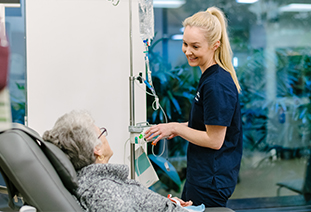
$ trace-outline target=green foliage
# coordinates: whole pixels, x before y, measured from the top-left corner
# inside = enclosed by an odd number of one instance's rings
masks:
[[[196,89],[201,73],[198,67],[193,68],[186,64],[172,68],[171,69],[170,64],[166,64],[164,59],[157,54],[153,52],[153,46],[149,50],[150,63],[150,67],[152,74],[153,85],[158,96],[160,101],[160,104],[163,108],[166,113],[168,120],[168,122],[173,121],[183,122],[187,121]],[[166,122],[164,114],[161,110],[154,110],[152,106],[154,98],[148,95],[147,102],[147,108],[148,118],[150,123],[160,123]],[[153,45],[159,44],[158,40]]]
[[[274,53],[266,50],[254,50],[249,54],[252,55],[243,65],[237,69],[237,74],[242,88],[242,92],[240,97],[244,135],[244,147],[250,149],[269,150],[275,146],[283,146],[287,139],[289,143],[302,143],[303,148],[310,145],[310,129],[309,125],[311,116],[310,103],[311,68],[310,57],[310,49],[298,48],[287,48],[283,49],[276,49]],[[276,93],[268,94],[271,92],[267,86],[267,82],[271,76],[275,78]],[[285,122],[291,124],[284,124]]]
[[[149,54],[150,68],[152,72],[152,77],[153,85],[158,96],[161,105],[167,116],[167,122],[187,122],[188,120],[192,102],[194,97],[201,73],[200,69],[197,67],[191,67],[186,63],[176,67],[172,68],[170,64],[166,63],[166,60],[157,53],[153,51],[154,47],[162,41],[162,39],[153,42],[149,50]],[[167,142],[168,157],[186,156],[187,141],[180,137],[176,137]],[[157,124],[166,122],[165,116],[162,110],[154,110],[154,97],[147,95],[147,118],[149,123]],[[155,148],[155,152],[161,152],[162,150],[161,145],[157,145]],[[150,153],[151,148],[149,145],[148,149]]]

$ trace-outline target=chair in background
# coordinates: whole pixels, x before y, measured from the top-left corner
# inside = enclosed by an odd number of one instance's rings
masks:
[[[304,198],[308,203],[311,199],[311,156],[309,156],[306,167],[305,174],[304,178],[291,180],[288,181],[278,182],[276,185],[280,187],[277,189],[277,196],[280,196],[280,190],[283,188],[285,188],[304,196]]]

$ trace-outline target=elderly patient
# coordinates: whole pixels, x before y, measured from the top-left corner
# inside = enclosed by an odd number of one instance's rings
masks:
[[[71,161],[77,172],[79,186],[77,190],[77,197],[82,207],[87,211],[180,211],[188,211],[163,196],[148,189],[135,180],[128,179],[129,169],[127,165],[119,164],[109,164],[108,162],[113,153],[106,138],[107,134],[107,129],[95,126],[94,121],[90,115],[84,111],[72,111],[59,118],[52,129],[43,133],[43,139],[54,144],[64,151]],[[190,206],[192,202],[185,202],[180,199],[177,199],[181,202],[181,206]]]

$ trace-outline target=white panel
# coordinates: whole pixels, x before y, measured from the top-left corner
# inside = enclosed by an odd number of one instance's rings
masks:
[[[114,152],[111,162],[116,163],[123,163],[124,153],[124,144],[129,136],[128,130],[130,109],[129,104],[130,49],[129,16],[129,0],[121,0],[117,6],[113,6],[111,1],[105,0],[27,0],[26,5],[27,74],[28,126],[42,134],[46,130],[52,128],[57,118],[65,113],[75,109],[85,109],[91,112],[98,126],[105,126],[109,133],[108,140]],[[139,30],[137,0],[133,0],[133,61],[135,73],[144,72],[143,44],[139,36]],[[146,104],[145,95],[140,88],[135,88],[136,92],[135,98],[136,122],[146,121]],[[127,144],[127,156],[129,151],[129,144]]]

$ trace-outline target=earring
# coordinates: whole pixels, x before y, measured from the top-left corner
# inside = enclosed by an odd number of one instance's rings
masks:
[[[104,159],[104,157],[105,156],[102,155],[98,156],[98,160],[101,161],[105,160]]]

